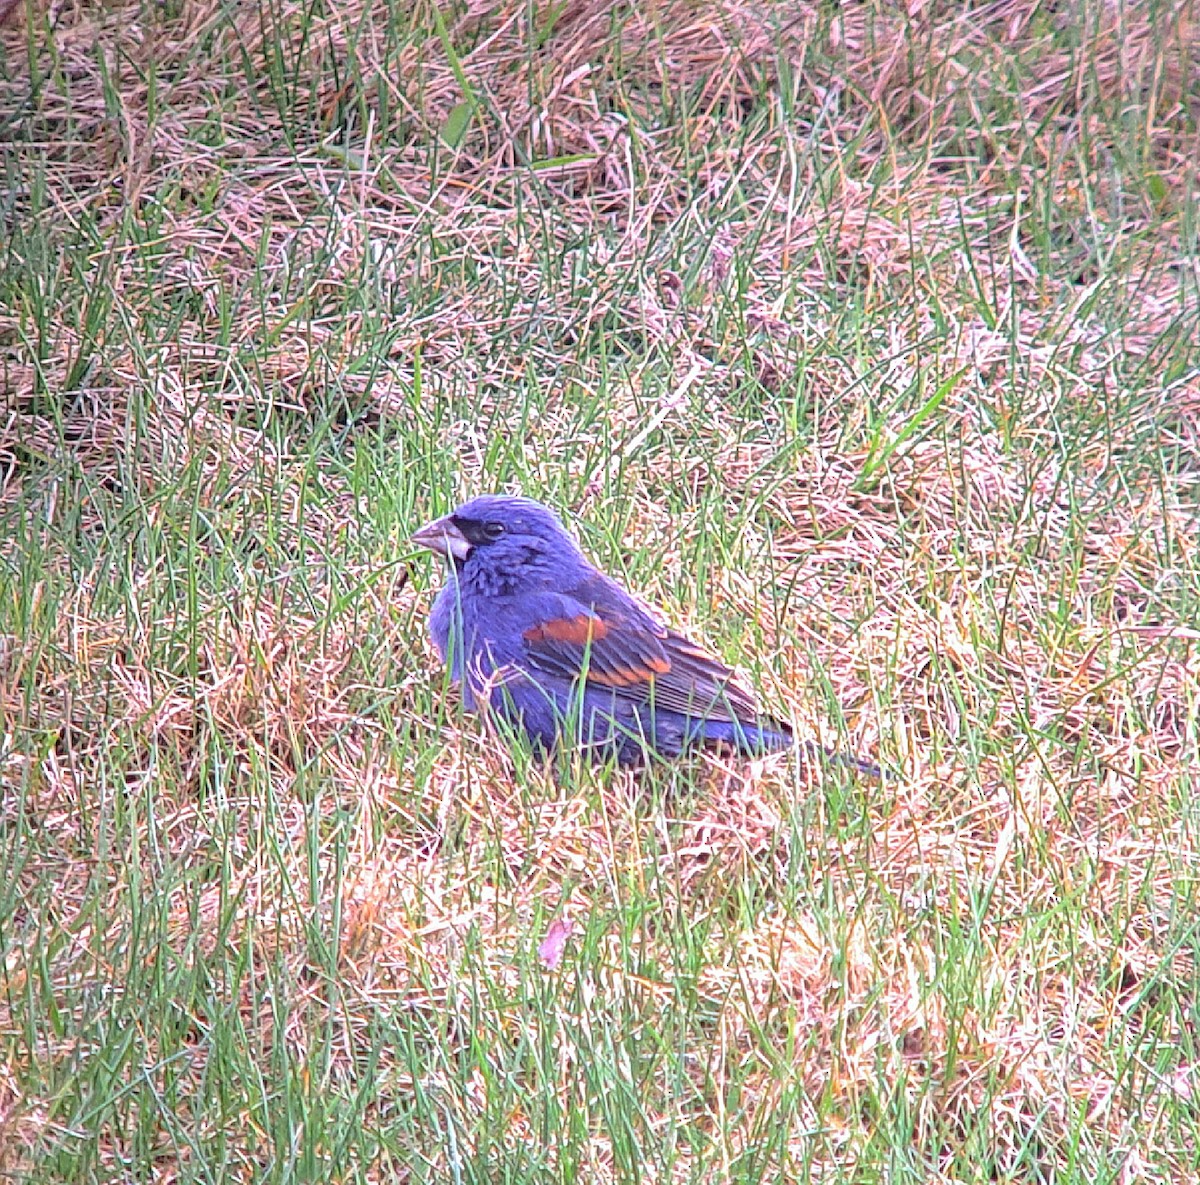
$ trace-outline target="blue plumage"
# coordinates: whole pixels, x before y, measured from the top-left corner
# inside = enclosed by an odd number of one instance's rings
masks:
[[[524,732],[536,750],[548,752],[565,744],[629,764],[652,754],[671,758],[692,744],[723,743],[749,753],[787,748],[793,742],[789,726],[764,715],[752,695],[737,683],[726,666],[681,635],[663,626],[618,584],[592,567],[551,510],[527,498],[483,495],[418,531],[413,540],[449,558],[449,579],[435,600],[430,625],[433,642],[462,692],[467,709],[491,712]]]

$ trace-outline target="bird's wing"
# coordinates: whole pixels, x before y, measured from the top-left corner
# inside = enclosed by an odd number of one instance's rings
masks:
[[[573,680],[583,676],[588,684],[610,690],[627,699],[712,720],[750,722],[762,715],[754,697],[736,682],[729,668],[685,637],[660,625],[622,590],[601,576],[569,592],[548,597],[535,623],[521,632],[529,665],[548,674]]]

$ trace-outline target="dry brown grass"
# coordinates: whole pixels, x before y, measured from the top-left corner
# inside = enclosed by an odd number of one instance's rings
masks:
[[[325,1049],[333,1090],[357,1091],[364,1064],[379,1078],[359,1123],[382,1130],[423,1091],[445,1100],[466,1148],[543,1146],[547,1114],[586,1114],[581,1180],[633,1179],[588,1079],[617,1023],[683,1049],[687,1075],[647,1074],[637,1116],[652,1147],[686,1126],[699,1138],[637,1179],[734,1180],[756,1149],[782,1178],[869,1179],[907,1140],[917,1179],[968,1179],[972,1163],[1001,1180],[1186,1179],[1195,1171],[1197,833],[1200,373],[1196,368],[1200,30],[1194,3],[774,4],[742,2],[459,4],[439,36],[431,6],[179,3],[0,5],[11,242],[0,319],[3,616],[0,620],[1,832],[13,853],[0,978],[0,1171],[47,1180],[79,1114],[94,1114],[97,1175],[118,1176],[136,1141],[93,1097],[72,1111],[64,1075],[89,1061],[88,989],[121,996],[138,940],[130,919],[163,878],[162,941],[186,968],[246,959],[252,970],[188,1008],[238,1011],[256,1065],[274,1073],[279,1042],[299,1066]],[[834,789],[786,763],[704,763],[650,790],[634,775],[515,770],[495,737],[443,715],[421,626],[430,590],[391,564],[417,514],[453,496],[426,483],[458,472],[466,489],[518,482],[579,512],[591,549],[718,643],[772,657],[766,680],[812,733],[835,741],[834,703],[855,743],[903,771],[886,785]],[[556,915],[574,921],[545,1077],[508,1096],[471,1051],[513,1049],[548,1021],[530,1002],[551,975],[529,953]],[[312,443],[365,417],[401,459],[391,512],[358,485],[355,442]],[[447,1179],[451,1146],[430,1136],[426,1171],[375,1149],[353,1163],[367,1178]],[[438,1032],[422,1076],[379,1026]],[[465,77],[476,111],[455,150],[430,151],[463,100]],[[262,1116],[244,1103],[247,1176],[263,1168]],[[188,1178],[188,1156],[163,1137],[155,1174]],[[200,1091],[210,1048],[197,1034],[183,1078]],[[900,435],[941,383],[933,430]],[[706,934],[702,959],[680,953],[690,928]],[[44,1000],[59,999],[63,1023],[30,1018]],[[143,1058],[153,1079],[163,1046],[149,1033]]]

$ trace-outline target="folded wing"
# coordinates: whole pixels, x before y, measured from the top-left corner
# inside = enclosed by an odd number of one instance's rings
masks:
[[[548,674],[572,680],[583,678],[591,685],[604,688],[634,702],[716,721],[752,723],[762,716],[753,695],[738,684],[729,668],[685,637],[660,625],[626,595],[601,577],[587,585],[556,596],[547,605],[547,614],[522,632],[529,665]]]

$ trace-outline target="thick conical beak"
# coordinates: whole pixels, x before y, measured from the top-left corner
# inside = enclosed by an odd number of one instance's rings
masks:
[[[452,515],[434,520],[422,527],[411,536],[411,542],[444,556],[460,561],[466,561],[473,547],[453,521]]]

